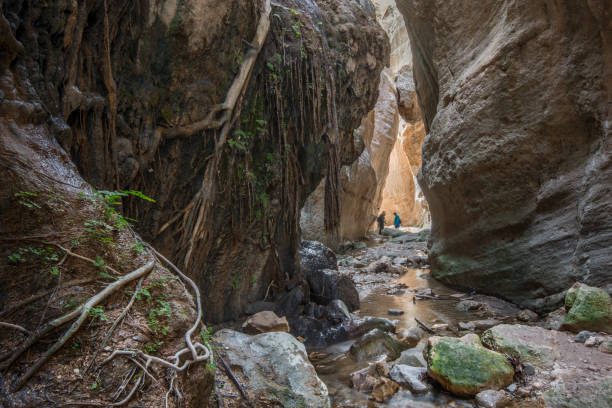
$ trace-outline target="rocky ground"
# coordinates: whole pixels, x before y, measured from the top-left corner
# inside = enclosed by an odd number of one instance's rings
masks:
[[[311,301],[298,306],[299,314],[286,317],[281,306],[266,301],[251,307],[263,309],[215,333],[217,378],[216,391],[226,407],[242,407],[247,399],[255,406],[318,407],[609,407],[612,402],[612,338],[610,329],[612,300],[601,290],[578,284],[568,291],[565,307],[548,315],[539,315],[529,310],[522,310],[505,300],[473,293],[458,292],[433,281],[428,274],[426,232],[412,233],[385,229],[384,236],[370,235],[366,242],[345,242],[338,255],[316,241],[304,241],[301,248],[302,268],[311,288]],[[389,299],[395,299],[397,308],[389,308]]]
[[[441,318],[420,321],[427,327],[420,326],[411,316],[402,316],[404,309],[377,310],[389,317],[399,315],[403,322],[393,321],[395,329],[388,332],[373,330],[355,341],[344,354],[335,352],[334,347],[310,355],[318,371],[326,381],[359,364],[347,364],[346,359],[366,366],[343,377],[359,394],[368,394],[367,398],[336,388],[338,382],[331,382],[330,391],[335,406],[419,406],[530,407],[535,406],[558,407],[607,407],[612,404],[610,338],[610,319],[609,298],[604,292],[588,289],[582,298],[595,297],[594,304],[603,305],[603,312],[593,318],[591,311],[576,311],[569,307],[541,316],[529,310],[523,310],[504,300],[474,293],[458,293],[442,286],[424,287],[406,285],[400,276],[413,274],[428,279],[426,233],[401,235],[398,231],[386,229],[383,236],[371,234],[366,242],[345,243],[343,254],[338,256],[339,272],[354,280],[362,302],[361,316],[376,309],[364,306],[364,299],[380,298],[380,294],[409,299],[426,307],[434,308],[442,302],[452,306],[456,313],[447,313]],[[595,328],[594,332],[580,331],[584,327]],[[400,330],[410,321],[408,330]],[[560,331],[561,327],[574,331]],[[419,314],[418,308],[411,313]]]

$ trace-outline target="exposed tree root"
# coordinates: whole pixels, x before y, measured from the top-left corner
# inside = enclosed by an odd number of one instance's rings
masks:
[[[106,345],[108,341],[111,337],[114,331],[118,325],[122,321],[129,311],[133,305],[136,299],[136,297],[141,286],[143,279],[141,276],[135,288],[131,298],[128,304],[114,322],[110,329],[108,331],[99,347],[95,351],[89,363],[83,371],[82,376],[84,376],[89,370],[93,364],[99,353]]]
[[[0,322],[0,327],[5,327],[17,330],[27,334],[30,334],[30,332],[26,329],[21,326],[18,325],[5,322]]]
[[[218,129],[227,124],[231,118],[236,105],[248,84],[253,68],[269,31],[271,6],[270,0],[263,0],[263,5],[261,11],[261,15],[253,41],[248,44],[252,47],[247,53],[240,67],[239,73],[234,80],[227,94],[223,104],[215,106],[205,119],[185,126],[173,128],[158,128],[162,138],[167,139],[171,139],[181,137],[188,137],[200,131],[212,129]],[[220,139],[217,144],[223,145],[225,141]],[[221,114],[220,118],[217,117]]]
[[[152,261],[145,265],[111,283],[100,292],[91,298],[85,303],[72,312],[54,320],[46,325],[29,338],[11,357],[5,364],[5,368],[10,367],[19,357],[24,352],[44,335],[53,329],[62,325],[75,318],[77,319],[58,341],[45,352],[43,356],[30,367],[23,376],[18,379],[13,385],[13,391],[19,390],[31,376],[35,374],[44,363],[72,337],[79,329],[88,316],[89,310],[97,305],[109,296],[130,282],[143,276],[152,270],[155,263],[156,262]]]

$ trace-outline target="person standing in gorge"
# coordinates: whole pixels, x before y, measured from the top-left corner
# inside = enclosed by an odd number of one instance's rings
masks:
[[[394,214],[394,225],[397,230],[400,227],[401,223],[401,221],[399,216],[395,211]]]
[[[384,211],[378,216],[377,221],[379,229],[379,233],[381,236],[385,225],[385,213]]]

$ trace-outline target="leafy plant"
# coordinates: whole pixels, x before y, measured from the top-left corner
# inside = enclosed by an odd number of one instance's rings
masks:
[[[89,308],[88,313],[89,317],[90,316],[95,320],[101,320],[106,321],[107,317],[104,312],[104,308],[101,306],[97,306],[99,307],[93,307]]]
[[[132,251],[138,254],[146,254],[147,251],[146,250],[142,242],[138,241],[139,242],[135,242],[132,246]]]
[[[152,354],[158,351],[161,346],[165,342],[161,341],[156,341],[152,343],[148,343],[144,345],[144,351],[148,354]]]
[[[27,208],[33,209],[34,208],[40,209],[42,207],[32,200],[33,198],[38,197],[38,193],[31,192],[27,191],[21,191],[17,193],[15,193],[15,197],[19,198],[18,203]]]

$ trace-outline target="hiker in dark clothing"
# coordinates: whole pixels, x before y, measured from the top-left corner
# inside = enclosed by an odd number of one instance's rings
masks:
[[[394,225],[397,230],[400,227],[401,223],[401,221],[399,216],[395,211],[394,214]]]
[[[379,233],[381,236],[385,225],[385,213],[384,211],[378,216],[377,220],[379,229]]]

